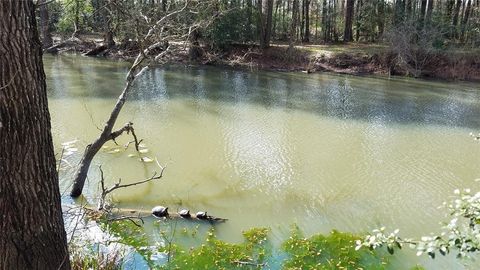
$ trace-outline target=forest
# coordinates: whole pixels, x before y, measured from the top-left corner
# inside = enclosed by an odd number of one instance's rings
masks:
[[[0,269],[313,269],[479,269],[480,233],[480,144],[480,0],[21,0],[1,0],[0,5],[0,235]]]
[[[478,48],[480,41],[480,2],[473,0],[426,1],[402,0],[397,1],[357,0],[324,0],[293,0],[233,1],[188,1],[191,11],[186,18],[181,14],[174,15],[175,27],[163,29],[171,42],[189,42],[189,53],[183,57],[185,61],[196,61],[204,64],[255,65],[263,69],[318,71],[324,70],[347,73],[374,73],[408,75],[416,77],[434,77],[448,79],[478,79]],[[65,43],[53,46],[52,33],[64,39],[92,35],[104,46],[88,54],[128,58],[128,51],[138,51],[140,39],[148,30],[148,25],[165,15],[182,7],[187,2],[178,0],[146,1],[70,0],[52,1],[44,0],[47,4],[43,5],[41,0],[38,15],[44,49],[56,53]],[[123,51],[119,56],[116,50]]]

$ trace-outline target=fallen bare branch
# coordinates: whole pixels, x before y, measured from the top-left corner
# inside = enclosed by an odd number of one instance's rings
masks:
[[[155,171],[152,176],[149,178],[131,183],[129,184],[121,184],[121,177],[114,185],[109,188],[105,188],[105,184],[104,173],[101,167],[102,166],[99,166],[100,174],[101,195],[98,203],[97,210],[110,210],[106,206],[106,199],[107,195],[118,189],[139,185],[155,180],[157,180],[163,177],[163,174],[166,167],[160,165],[157,161],[157,163],[161,170],[159,174]]]

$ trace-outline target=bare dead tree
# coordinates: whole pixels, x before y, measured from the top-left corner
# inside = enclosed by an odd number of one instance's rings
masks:
[[[390,44],[390,48],[395,55],[397,64],[405,70],[410,75],[417,77],[421,76],[424,69],[432,60],[432,56],[436,49],[434,46],[434,41],[446,34],[439,29],[434,27],[419,27],[413,19],[408,19],[390,31],[386,35],[387,40]]]

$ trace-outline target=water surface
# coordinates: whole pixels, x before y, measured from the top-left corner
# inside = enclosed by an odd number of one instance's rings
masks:
[[[227,68],[177,67],[149,69],[137,83],[117,122],[119,127],[129,121],[133,122],[138,136],[142,138],[149,152],[144,155],[167,165],[164,178],[159,181],[116,192],[114,197],[120,206],[148,209],[156,205],[168,205],[171,209],[188,208],[193,211],[206,210],[213,215],[230,218],[228,222],[217,227],[220,238],[239,242],[242,230],[257,226],[271,226],[273,241],[281,241],[288,235],[291,225],[296,223],[308,234],[319,232],[326,233],[333,229],[356,232],[365,232],[381,225],[401,229],[401,235],[416,237],[437,231],[445,211],[436,207],[449,197],[455,188],[480,188],[473,180],[480,177],[480,145],[467,134],[480,131],[480,85],[471,83],[448,83],[395,78],[355,77],[343,75],[235,71]],[[75,56],[48,57],[44,58],[55,143],[60,151],[62,142],[78,139],[77,147],[81,150],[96,137],[122,89],[128,64]],[[140,180],[159,170],[155,163],[143,163],[127,155],[134,153],[132,147],[114,155],[103,151],[96,156],[85,192],[86,197],[93,202],[98,191],[98,165],[102,165],[108,182],[113,183],[120,177],[124,183]],[[415,257],[412,251],[395,258],[397,268],[404,269],[418,263],[433,269],[464,268],[457,260],[450,258],[428,259]],[[61,171],[61,189],[67,193],[72,181],[72,170]],[[74,166],[79,158],[78,152],[67,159]],[[121,146],[132,139],[124,135],[117,140]]]

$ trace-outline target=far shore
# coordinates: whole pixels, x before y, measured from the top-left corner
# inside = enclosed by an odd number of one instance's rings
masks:
[[[480,51],[440,51],[431,56],[418,73],[414,75],[409,69],[393,63],[395,57],[388,49],[387,45],[355,43],[315,45],[317,44],[301,44],[295,45],[294,49],[289,49],[288,44],[276,43],[266,49],[262,50],[255,44],[235,44],[222,51],[213,51],[200,45],[193,50],[180,41],[170,43],[173,52],[165,59],[165,63],[196,65],[229,66],[243,69],[288,72],[299,72],[308,73],[329,72],[354,75],[393,75],[452,81],[456,80],[480,82]],[[133,60],[140,51],[134,42],[122,43],[117,43],[114,47],[108,48],[102,44],[102,39],[96,35],[83,35],[79,38],[62,39],[55,36],[55,45],[44,50],[44,53],[60,54],[65,53],[78,53],[87,56],[129,61]]]

